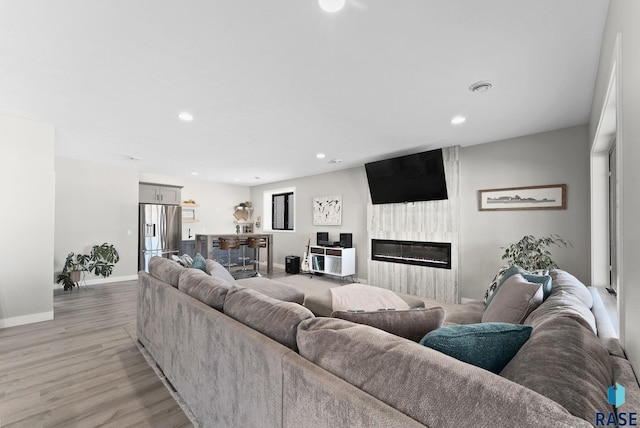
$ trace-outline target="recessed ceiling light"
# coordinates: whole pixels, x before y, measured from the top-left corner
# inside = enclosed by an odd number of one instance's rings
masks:
[[[178,115],[179,119],[186,122],[189,122],[194,120],[194,116],[190,113],[185,111],[184,112],[180,112]]]
[[[458,125],[464,123],[466,120],[466,118],[462,116],[455,116],[455,117],[451,119],[451,124]]]
[[[342,160],[340,159],[333,159],[328,163],[334,164],[338,164],[342,162]]]
[[[323,159],[327,156],[323,153],[319,153],[315,156],[319,159]]]
[[[469,88],[470,91],[476,93],[482,93],[487,91],[491,89],[492,85],[490,82],[486,81],[480,81],[472,84]]]
[[[318,2],[321,9],[327,12],[333,13],[336,12],[340,11],[345,5],[345,0],[319,0]]]
[[[199,172],[191,172],[191,175],[195,175],[194,176],[199,174],[197,173]]]
[[[128,158],[132,161],[140,161],[141,159],[140,157],[134,156],[128,156]]]

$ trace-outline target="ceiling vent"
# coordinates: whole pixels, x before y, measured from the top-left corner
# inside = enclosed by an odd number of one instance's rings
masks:
[[[469,88],[470,91],[476,93],[482,93],[488,91],[492,86],[493,85],[489,82],[485,81],[478,81],[480,82],[473,83]]]

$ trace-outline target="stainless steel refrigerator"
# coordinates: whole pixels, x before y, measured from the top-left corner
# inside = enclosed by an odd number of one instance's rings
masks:
[[[148,263],[150,258],[154,256],[170,257],[173,254],[179,255],[181,251],[181,225],[182,227],[181,207],[174,205],[144,204],[139,204],[139,270],[148,271]]]

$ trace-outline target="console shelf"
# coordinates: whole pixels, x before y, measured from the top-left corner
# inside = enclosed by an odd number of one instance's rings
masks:
[[[341,277],[350,276],[355,274],[355,248],[340,248],[330,247],[310,246],[310,271],[314,273],[319,273],[337,276]]]

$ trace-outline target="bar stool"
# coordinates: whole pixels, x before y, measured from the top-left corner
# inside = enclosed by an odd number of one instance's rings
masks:
[[[231,262],[231,249],[240,249],[240,241],[238,237],[219,237],[219,248],[222,250],[226,250],[228,257],[226,265],[230,273],[231,266],[236,266],[236,264]]]
[[[255,253],[255,258],[249,262],[255,264],[255,274],[252,276],[259,277],[263,276],[259,271],[259,266],[260,262],[259,255],[259,251],[261,247],[266,247],[266,243],[264,239],[265,238],[249,237],[247,239],[247,247],[254,249]]]

